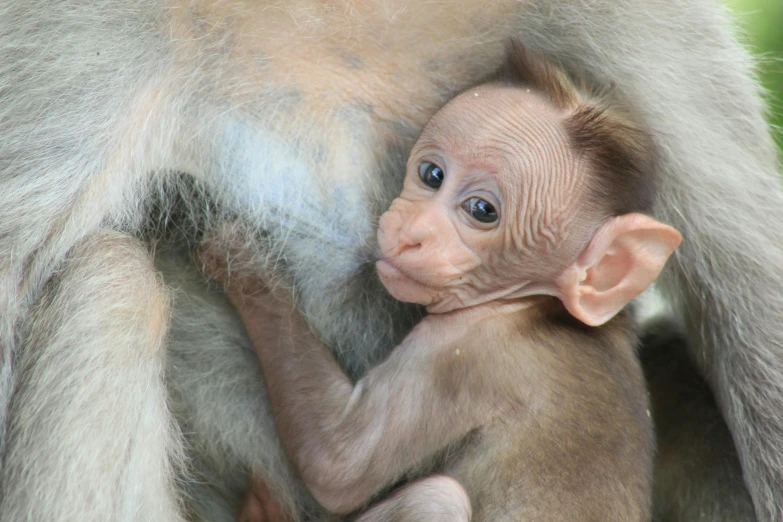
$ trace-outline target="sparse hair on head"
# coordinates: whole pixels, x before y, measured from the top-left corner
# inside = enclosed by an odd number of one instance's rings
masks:
[[[649,131],[636,122],[627,108],[609,99],[610,89],[590,86],[583,78],[573,78],[560,66],[528,50],[518,40],[512,40],[508,47],[506,64],[499,75],[502,83],[529,88],[543,96],[557,108],[567,113],[563,123],[572,145],[577,153],[585,156],[591,168],[592,181],[588,195],[590,206],[607,213],[606,218],[634,212],[651,213],[656,191],[656,152],[653,138]]]

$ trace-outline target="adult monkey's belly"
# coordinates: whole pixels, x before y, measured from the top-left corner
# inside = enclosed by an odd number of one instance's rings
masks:
[[[255,195],[245,183],[256,183],[267,201],[299,196],[309,204],[324,205],[335,199],[337,219],[361,219],[367,193],[374,191],[384,177],[400,176],[407,148],[431,114],[452,96],[497,69],[502,60],[504,48],[516,27],[522,4],[514,1],[492,2],[466,1],[447,4],[411,1],[335,2],[183,2],[172,9],[177,68],[184,78],[193,78],[192,64],[202,59],[206,66],[198,80],[215,103],[212,114],[202,115],[201,128],[213,125],[223,133],[213,145],[217,162],[224,168],[218,184],[235,184],[243,197],[251,200]],[[296,204],[296,197],[285,205]]]

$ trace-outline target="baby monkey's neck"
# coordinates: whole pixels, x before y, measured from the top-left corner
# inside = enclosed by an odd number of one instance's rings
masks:
[[[428,310],[428,314],[424,320],[435,321],[443,319],[450,321],[467,321],[473,323],[493,317],[504,315],[514,315],[527,313],[531,313],[541,306],[555,298],[545,295],[537,295],[511,299],[500,299],[465,307],[455,309],[445,312],[434,312]]]

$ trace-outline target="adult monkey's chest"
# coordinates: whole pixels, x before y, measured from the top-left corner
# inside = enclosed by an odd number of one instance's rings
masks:
[[[316,0],[261,1],[201,0],[188,2],[180,0],[172,10],[173,30],[187,52],[202,44],[201,51],[221,53],[235,66],[236,82],[296,89],[309,106],[335,109],[344,104],[365,104],[371,106],[380,118],[404,118],[419,122],[423,119],[421,112],[439,106],[449,91],[463,87],[495,68],[500,60],[503,48],[514,27],[522,2],[510,0],[497,1],[473,0],[442,2],[415,0]]]
[[[186,67],[195,62],[210,63],[206,91],[215,91],[222,104],[215,109],[215,123],[219,137],[213,154],[224,183],[233,185],[241,199],[263,193],[263,206],[297,206],[298,219],[310,220],[306,212],[330,215],[332,220],[352,221],[355,214],[367,211],[368,194],[376,196],[387,178],[401,179],[407,151],[432,113],[458,92],[491,73],[499,66],[520,5],[519,1],[488,2],[481,0],[450,2],[364,0],[360,1],[204,1],[174,3],[172,14],[172,31],[178,61]]]

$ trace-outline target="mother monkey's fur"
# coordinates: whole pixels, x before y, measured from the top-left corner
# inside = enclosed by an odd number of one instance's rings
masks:
[[[727,18],[714,0],[497,1],[421,2],[289,2],[108,0],[97,2],[18,0],[0,6],[0,348],[0,426],[4,427],[0,520],[180,520],[183,515],[173,477],[186,439],[193,445],[192,469],[210,469],[230,492],[242,490],[242,464],[261,470],[282,488],[288,481],[255,388],[239,374],[253,363],[239,364],[235,382],[209,381],[210,372],[222,370],[213,350],[188,373],[172,363],[174,405],[183,416],[185,439],[179,435],[166,404],[163,361],[170,295],[158,279],[144,237],[151,202],[176,192],[192,227],[204,233],[221,217],[237,217],[258,233],[248,246],[281,280],[295,287],[302,311],[351,371],[358,373],[395,341],[412,317],[382,297],[366,268],[375,218],[395,193],[409,148],[429,116],[450,97],[492,73],[501,63],[510,36],[603,84],[616,83],[615,95],[628,103],[659,138],[663,185],[657,216],[682,231],[686,241],[665,277],[664,290],[676,299],[687,322],[692,353],[712,385],[734,436],[759,520],[783,519],[783,326],[783,232],[783,208],[775,154],[748,55],[733,39]],[[231,350],[233,319],[201,290],[175,293],[176,309],[199,309],[203,317],[181,316],[168,334],[181,349],[191,339]],[[204,502],[195,485],[190,506],[208,518],[230,517],[230,502]],[[166,271],[187,279],[186,262],[171,258]],[[352,346],[375,346],[369,353],[353,351]]]

